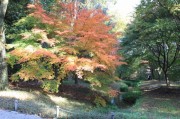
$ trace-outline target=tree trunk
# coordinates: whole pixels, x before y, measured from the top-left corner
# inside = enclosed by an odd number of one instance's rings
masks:
[[[58,66],[57,67],[54,63],[53,66],[54,76],[54,80],[58,80],[58,74],[59,76],[58,69],[59,69]]]
[[[154,79],[155,79],[154,70],[154,68],[152,67],[150,67],[151,73],[151,78]]]
[[[8,75],[7,70],[6,55],[6,51],[5,46],[6,42],[5,35],[4,23],[4,19],[7,8],[7,7],[9,0],[0,0],[0,88],[1,90],[5,89],[8,85]]]
[[[71,22],[71,29],[73,30],[74,25],[75,21],[77,18],[77,0],[75,0],[74,3],[74,15]]]
[[[164,71],[164,78],[166,82],[166,86],[169,87],[170,86],[170,82],[168,78],[167,71]]]
[[[158,68],[157,72],[157,76],[159,77],[157,77],[160,82],[161,80],[161,78],[162,74],[160,70],[162,69]]]
[[[75,73],[74,80],[76,82],[74,82],[77,86],[79,84],[77,75]]]

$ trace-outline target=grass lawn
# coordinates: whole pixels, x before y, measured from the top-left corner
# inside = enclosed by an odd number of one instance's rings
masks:
[[[122,110],[121,112],[124,113],[125,116],[124,117],[128,119],[129,118],[138,119],[142,118],[143,119],[179,119],[180,117],[180,92],[179,94],[180,89],[172,89],[166,90],[166,88],[163,88],[162,86],[162,88],[147,92],[145,92],[143,96],[138,100],[137,101],[135,105],[127,109]]]

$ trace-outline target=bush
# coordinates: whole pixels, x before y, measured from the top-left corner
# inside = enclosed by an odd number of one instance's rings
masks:
[[[123,101],[129,104],[134,104],[136,101],[141,95],[141,91],[136,89],[137,90],[130,91],[122,95]]]
[[[96,97],[95,95],[95,98],[94,102],[97,107],[105,107],[106,106],[106,102],[105,99],[104,99],[101,97],[97,95]]]
[[[43,90],[54,93],[58,93],[59,90],[58,89],[60,84],[59,81],[53,80],[44,80],[41,87],[43,88]]]
[[[120,84],[120,91],[123,92],[127,92],[128,90],[128,85],[122,82]]]
[[[140,80],[124,80],[123,82],[129,86],[134,87],[136,87],[138,85],[139,81]]]

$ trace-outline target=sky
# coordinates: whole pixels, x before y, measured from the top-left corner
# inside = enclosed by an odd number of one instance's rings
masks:
[[[120,16],[121,18],[125,20],[129,20],[133,14],[135,10],[135,8],[139,3],[140,5],[140,1],[142,0],[117,0],[117,3],[114,5],[110,3],[108,4],[108,8],[110,12],[114,12],[112,13],[116,15],[116,16]]]

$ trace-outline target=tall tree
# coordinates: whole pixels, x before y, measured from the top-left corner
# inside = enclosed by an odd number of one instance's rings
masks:
[[[5,15],[7,7],[9,1],[7,0],[1,0],[0,3],[0,89],[5,89],[6,85],[7,87],[8,81],[7,69],[6,58],[6,51],[5,46],[6,42],[5,35],[4,20]]]
[[[65,76],[70,73],[75,73],[77,77],[87,81],[94,86],[101,86],[103,81],[106,82],[115,80],[115,76],[114,71],[117,65],[121,64],[120,58],[117,53],[118,47],[118,42],[116,38],[117,34],[111,32],[112,27],[105,24],[109,21],[109,17],[104,14],[101,9],[95,9],[91,10],[87,9],[80,9],[76,6],[74,2],[70,3],[60,3],[53,7],[51,12],[45,11],[40,4],[30,5],[27,7],[32,8],[33,13],[29,16],[19,21],[16,24],[17,27],[24,28],[23,25],[26,26],[26,32],[23,30],[19,30],[19,33],[15,37],[14,49],[10,52],[11,56],[9,59],[10,62],[17,63],[21,65],[21,69],[14,74],[11,79],[14,80],[20,79],[29,80],[35,80],[37,79],[43,81],[47,79],[50,79],[58,82],[58,87],[61,80],[65,79]],[[109,77],[102,79],[102,74],[103,74]]]
[[[179,34],[180,30],[179,9],[179,2],[175,1],[163,0],[142,0],[140,5],[137,7],[134,21],[133,21],[128,30],[126,37],[128,40],[124,41],[125,44],[131,46],[128,48],[132,47],[131,52],[128,52],[133,56],[142,57],[141,59],[147,60],[152,64],[156,63],[157,66],[162,70],[167,86],[169,86],[169,82],[168,75],[170,71],[175,65],[180,65],[176,63],[178,63],[180,52],[179,54],[180,48],[180,38]]]

